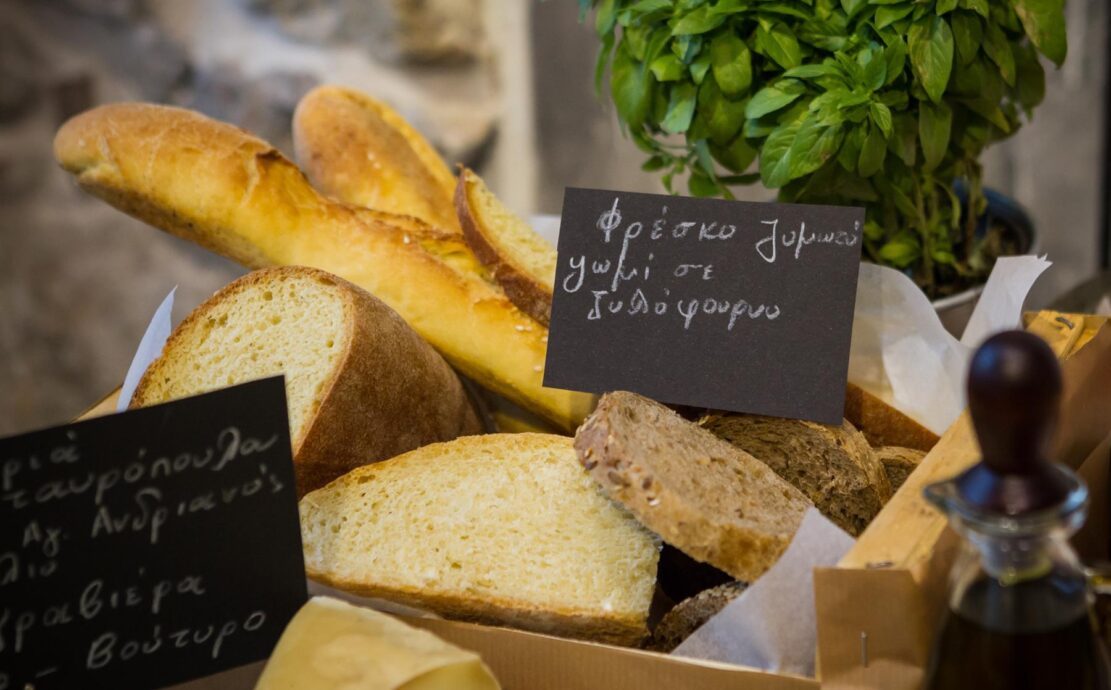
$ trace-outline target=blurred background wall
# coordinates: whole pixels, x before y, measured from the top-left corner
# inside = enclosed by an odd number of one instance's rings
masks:
[[[449,160],[474,166],[510,205],[522,213],[558,213],[565,185],[662,192],[657,177],[640,171],[641,153],[621,136],[609,107],[595,96],[591,80],[597,47],[589,24],[579,25],[574,0],[0,0],[0,390],[0,435],[60,422],[76,415],[117,386],[154,307],[177,284],[176,320],[239,273],[240,267],[148,227],[83,194],[52,162],[52,132],[69,116],[97,103],[138,99],[182,105],[246,127],[291,154],[289,122],[298,98],[315,85],[327,82],[354,86],[391,103],[424,132]],[[1050,72],[1047,98],[1030,125],[987,155],[988,183],[1020,200],[1030,211],[1041,235],[1040,246],[1056,264],[1038,283],[1027,307],[1042,307],[1070,287],[1093,275],[1102,263],[1103,203],[1109,190],[1105,170],[1107,47],[1111,17],[1106,0],[1069,0],[1070,56],[1063,70]],[[770,199],[774,195],[758,186],[739,191],[743,199]]]

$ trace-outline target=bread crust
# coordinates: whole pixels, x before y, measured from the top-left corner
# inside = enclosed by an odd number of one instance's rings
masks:
[[[343,201],[378,210],[415,216],[432,225],[454,233],[461,232],[451,204],[456,178],[433,147],[392,108],[360,92],[336,86],[324,85],[313,89],[301,99],[292,118],[295,159],[318,189]]]
[[[455,188],[454,203],[464,238],[477,257],[492,273],[496,281],[501,285],[509,299],[523,311],[545,326],[549,325],[554,286],[542,282],[516,263],[512,256],[500,253],[491,237],[495,232],[484,222],[475,202],[471,199],[471,191],[476,184],[481,184],[470,169],[461,167],[458,183]]]
[[[875,454],[882,464],[894,491],[899,489],[909,476],[918,466],[925,456],[925,452],[917,449],[894,446],[883,446],[875,449]]]
[[[849,383],[846,389],[845,416],[865,437],[872,446],[899,446],[917,449],[928,453],[938,441],[940,437],[913,419],[857,385]]]
[[[384,215],[329,200],[312,188],[303,174],[273,147],[239,129],[183,109],[145,104],[113,104],[96,108],[72,118],[59,130],[54,143],[55,156],[64,169],[74,174],[81,187],[118,208],[172,234],[188,239],[252,268],[279,265],[304,265],[324,269],[366,289],[395,310],[454,366],[470,378],[569,431],[593,408],[593,395],[542,387],[548,331],[514,306],[496,285],[491,284],[460,235],[434,229],[411,217],[388,223]]]
[[[611,498],[624,505],[645,525],[665,541],[698,561],[709,563],[740,580],[753,582],[777,560],[789,543],[811,502],[799,491],[781,479],[763,463],[657,403],[626,391],[605,394],[594,412],[577,431],[574,444],[581,462]],[[777,512],[788,528],[762,523],[745,516],[711,509],[687,491],[660,478],[655,464],[678,461],[687,463],[686,473],[704,472],[710,462],[725,462],[732,472],[730,481],[741,482],[740,474],[747,474],[762,484],[761,507],[765,512]],[[693,457],[680,458],[668,456],[658,435],[682,436]],[[620,419],[631,411],[638,419],[634,432],[625,431]]]
[[[186,346],[192,333],[221,304],[252,288],[272,286],[289,277],[308,278],[334,287],[343,300],[343,319],[349,324],[347,340],[336,345],[341,349],[330,377],[322,384],[318,412],[301,430],[298,438],[291,438],[298,495],[302,495],[360,466],[383,460],[420,446],[484,431],[479,418],[454,371],[393,310],[362,289],[332,274],[306,267],[290,266],[258,270],[230,283],[194,310],[174,331],[159,357],[142,376],[131,402],[132,409],[164,401],[154,396],[156,381],[166,373],[168,363]]]

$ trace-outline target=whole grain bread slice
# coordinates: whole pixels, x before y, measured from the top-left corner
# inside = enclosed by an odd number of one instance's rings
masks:
[[[850,382],[846,387],[845,418],[861,432],[872,446],[899,446],[913,448],[927,452],[938,442],[939,436],[915,420],[871,393]]]
[[[654,590],[658,555],[657,540],[625,510],[608,499],[579,464],[569,436],[523,433],[473,436],[424,447],[388,461],[357,469],[301,499],[300,511],[305,562],[309,577],[342,590],[428,609],[446,617],[621,644],[637,644],[647,633],[647,617]]]
[[[917,467],[926,454],[921,450],[896,446],[882,446],[873,450],[876,456],[883,466],[892,487],[893,492],[903,485],[906,479]]]
[[[730,413],[711,413],[699,421],[704,428],[765,463],[781,477],[806,494],[826,517],[854,536],[862,532],[891,496],[891,488],[882,465],[863,436],[846,420],[839,427],[800,420]]]
[[[643,524],[694,559],[712,564],[740,580],[752,581],[769,568],[784,551],[811,503],[804,495],[755,458],[720,439],[662,405],[634,393],[616,392],[603,395],[595,412],[579,427],[574,445],[584,466],[611,497],[627,507]]]
[[[677,647],[693,633],[743,593],[747,587],[746,583],[737,581],[722,584],[698,593],[682,601],[664,615],[654,629],[646,648],[668,654]]]

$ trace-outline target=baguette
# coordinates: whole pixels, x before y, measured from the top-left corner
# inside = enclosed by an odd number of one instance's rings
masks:
[[[305,561],[309,577],[339,589],[429,609],[451,618],[518,627],[534,631],[634,645],[647,634],[647,616],[654,589],[658,552],[655,540],[631,515],[607,499],[578,463],[569,437],[537,434],[490,434],[430,445],[384,462],[360,468],[301,499],[300,508]]]
[[[706,429],[768,465],[781,477],[806,494],[825,516],[851,535],[859,535],[881,509],[891,495],[890,485],[883,467],[862,435],[846,420],[839,427],[800,420],[731,413],[713,413],[705,416],[699,423]]]
[[[295,159],[318,189],[345,202],[399,215],[410,215],[441,229],[459,233],[459,224],[452,205],[455,177],[433,147],[392,108],[355,90],[326,85],[315,88],[301,99],[292,118]]]
[[[786,548],[811,503],[800,491],[783,480],[763,463],[654,401],[626,391],[603,395],[598,407],[576,433],[575,446],[580,460],[610,497],[626,506],[646,526],[667,542],[699,561],[710,563],[737,579],[751,582],[769,568]]]
[[[426,444],[482,432],[482,425],[456,374],[394,311],[362,289],[322,271],[303,267],[281,267],[256,271],[231,283],[198,307],[179,325],[141,379],[129,404],[132,408],[148,406],[268,376],[284,373],[297,489],[302,495],[359,466],[391,457]]]
[[[545,326],[549,325],[557,262],[556,250],[526,223],[503,206],[474,172],[462,167],[455,193],[455,206],[465,239],[480,261],[490,270],[509,298],[523,311]]]
[[[117,104],[99,107],[72,118],[59,131],[53,144],[56,158],[84,189],[126,212],[168,232],[193,241],[252,268],[292,264],[318,267],[366,289],[395,310],[454,366],[470,378],[569,431],[589,412],[594,400],[592,395],[542,387],[547,331],[513,305],[497,286],[482,278],[483,270],[460,236],[435,229],[411,218],[401,226],[384,219],[388,216],[328,200],[310,185],[302,173],[273,147],[239,129],[184,109],[144,104]]]

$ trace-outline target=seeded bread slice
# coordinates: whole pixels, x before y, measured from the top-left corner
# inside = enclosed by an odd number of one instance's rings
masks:
[[[917,467],[925,456],[924,452],[920,450],[895,446],[883,446],[873,450],[883,466],[892,487],[893,492],[903,485],[906,479]]]
[[[473,436],[427,446],[392,459],[356,470],[301,499],[300,512],[305,564],[309,577],[342,590],[428,609],[446,617],[621,644],[636,644],[647,635],[647,617],[654,591],[658,554],[657,540],[625,510],[608,499],[578,463],[570,437],[531,433]]]
[[[671,652],[699,628],[745,591],[747,584],[743,582],[728,582],[703,591],[681,602],[664,615],[653,631],[652,636],[647,646],[651,650],[667,653]]]
[[[604,395],[595,411],[578,430],[574,442],[580,461],[611,497],[627,507],[642,523],[666,541],[699,561],[708,562],[740,580],[753,581],[778,559],[797,529],[811,501],[759,461],[656,402],[633,393],[617,392]]]
[[[704,428],[765,463],[781,477],[806,494],[826,517],[854,536],[862,532],[891,496],[891,488],[882,466],[864,437],[846,420],[839,427],[798,420],[728,413],[708,414],[699,422]]]

